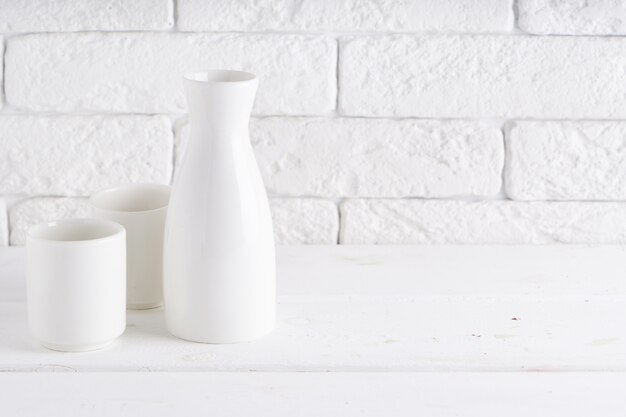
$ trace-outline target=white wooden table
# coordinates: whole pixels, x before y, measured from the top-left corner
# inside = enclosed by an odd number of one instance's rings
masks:
[[[196,415],[296,416],[355,415],[391,416],[398,415],[626,415],[626,330],[626,248],[616,246],[488,247],[451,246],[379,247],[336,246],[332,247],[286,247],[278,249],[278,325],[273,334],[258,342],[232,345],[206,345],[186,342],[170,336],[163,325],[163,310],[129,311],[126,332],[111,348],[80,354],[48,351],[28,336],[26,325],[23,248],[0,250],[0,371],[0,416],[40,415],[59,416],[86,415],[149,416]]]

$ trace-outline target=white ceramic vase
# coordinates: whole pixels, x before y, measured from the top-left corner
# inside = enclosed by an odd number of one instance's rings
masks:
[[[169,331],[175,336],[192,341],[208,343],[233,343],[253,340],[271,331],[275,321],[275,260],[272,223],[267,197],[248,136],[248,123],[258,83],[256,76],[247,72],[218,70],[189,74],[183,78],[188,104],[191,135],[174,182],[166,221],[164,251],[164,293],[166,324]]]

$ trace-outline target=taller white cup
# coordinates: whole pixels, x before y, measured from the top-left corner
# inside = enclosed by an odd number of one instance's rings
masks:
[[[37,225],[30,228],[27,234],[27,284],[28,318],[30,332],[47,348],[62,351],[82,351],[98,349],[107,345],[124,332],[125,326],[125,268],[125,232],[122,226],[110,221],[94,219],[72,219]]]
[[[162,259],[164,226],[170,194],[170,186],[155,184],[130,184],[102,191],[93,195],[90,199],[93,210],[94,217],[115,221],[126,228],[127,246],[127,309],[145,309],[158,307],[163,304],[162,273]]]

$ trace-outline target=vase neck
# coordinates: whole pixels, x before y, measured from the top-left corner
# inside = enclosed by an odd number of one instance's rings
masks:
[[[192,126],[199,131],[210,132],[227,132],[246,131],[253,104],[258,83],[256,79],[244,81],[222,82],[214,83],[197,81],[185,79],[185,90],[187,98],[189,117]]]

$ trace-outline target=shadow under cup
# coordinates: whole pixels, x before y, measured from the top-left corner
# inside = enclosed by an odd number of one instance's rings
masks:
[[[162,274],[162,263],[163,237],[168,204],[171,190],[169,186],[156,184],[131,184],[102,191],[93,195],[90,199],[94,217],[101,219],[111,220],[120,224],[126,229],[127,249],[127,309],[145,309],[157,307],[163,305]]]

